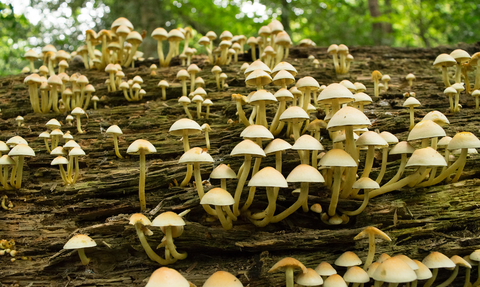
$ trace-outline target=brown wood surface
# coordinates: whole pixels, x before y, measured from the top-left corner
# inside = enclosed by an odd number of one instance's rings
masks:
[[[160,265],[148,259],[128,219],[131,214],[139,211],[138,192],[139,157],[126,155],[127,146],[138,138],[148,139],[159,151],[147,156],[147,178],[146,183],[147,215],[152,219],[161,212],[171,210],[178,212],[191,208],[184,234],[175,240],[178,251],[188,253],[188,258],[169,266],[180,271],[186,278],[199,286],[216,270],[226,270],[238,276],[245,286],[284,286],[284,275],[266,273],[282,257],[293,256],[312,269],[323,260],[332,263],[342,252],[350,250],[366,258],[367,240],[356,241],[352,239],[363,227],[374,225],[389,234],[393,241],[389,243],[379,242],[376,253],[403,254],[420,260],[431,251],[440,251],[449,256],[456,254],[463,256],[480,247],[479,230],[480,217],[477,201],[480,191],[478,156],[470,156],[460,182],[453,184],[442,184],[429,188],[406,188],[373,199],[363,213],[351,219],[347,225],[329,226],[322,223],[317,214],[299,211],[281,222],[260,229],[241,217],[231,231],[224,231],[218,222],[207,222],[193,184],[186,188],[170,187],[175,179],[181,181],[186,171],[185,165],[176,163],[183,152],[180,138],[168,134],[169,127],[184,115],[183,109],[177,102],[182,86],[174,78],[180,66],[159,69],[156,77],[150,76],[147,67],[156,61],[150,60],[124,71],[129,80],[135,75],[142,76],[147,94],[141,102],[127,102],[121,92],[108,93],[105,85],[106,73],[86,70],[77,65],[67,71],[84,73],[97,90],[96,95],[101,98],[98,110],[90,109],[81,122],[86,134],[78,134],[75,126],[63,125],[62,132],[69,130],[88,155],[80,158],[81,175],[77,184],[63,187],[58,169],[49,165],[53,157],[47,154],[43,142],[37,137],[45,128],[45,123],[52,117],[64,122],[65,115],[47,114],[33,114],[29,103],[27,86],[23,84],[24,74],[0,78],[1,141],[16,135],[24,136],[37,155],[24,161],[24,186],[19,190],[0,191],[0,195],[6,194],[14,205],[13,210],[0,210],[0,239],[15,239],[18,254],[15,262],[7,255],[1,257],[0,281],[3,286],[105,286],[144,286],[150,275]],[[355,60],[347,77],[337,77],[325,48],[292,48],[290,61],[298,70],[297,80],[308,75],[327,85],[345,78],[364,83],[373,95],[373,84],[370,80],[370,73],[376,69],[393,77],[388,92],[381,94],[381,99],[366,107],[365,113],[372,121],[372,130],[389,131],[406,141],[409,123],[408,112],[402,107],[404,91],[414,91],[422,106],[414,111],[416,122],[432,109],[445,112],[452,124],[444,129],[451,137],[458,131],[469,131],[479,135],[480,113],[474,111],[474,98],[464,93],[461,97],[462,111],[456,115],[448,113],[448,101],[444,94],[440,72],[431,66],[437,54],[451,52],[456,47],[440,47],[433,49],[374,47],[353,47],[349,49]],[[241,140],[239,136],[244,126],[237,121],[235,104],[231,99],[232,92],[247,95],[253,89],[244,87],[244,75],[238,72],[241,63],[222,68],[228,75],[228,90],[218,92],[209,66],[203,64],[204,57],[198,56],[193,60],[204,70],[198,74],[206,80],[208,96],[214,103],[210,120],[196,119],[199,124],[209,123],[212,128],[210,153],[215,160],[214,165],[202,165],[202,178],[207,180],[213,167],[221,163],[229,164],[237,172],[242,159],[230,157],[230,151]],[[84,267],[75,251],[62,250],[63,245],[74,233],[88,233],[99,246],[85,250],[92,263]],[[104,133],[111,124],[118,124],[123,131],[119,144],[125,159],[121,160],[114,155],[112,138]],[[327,209],[329,192],[322,185],[312,185],[309,203],[319,202]],[[295,201],[291,187],[281,191],[277,210],[281,211]],[[284,176],[299,163],[295,152],[289,151],[284,157]],[[163,78],[170,83],[165,102],[160,100],[161,90],[155,86]],[[264,208],[266,203],[265,191],[259,188],[254,208]],[[161,242],[162,232],[152,227],[154,235],[148,238],[152,248]],[[399,163],[398,158],[391,158],[385,179],[392,177]],[[344,200],[339,203],[340,208],[352,209],[360,205],[358,201]],[[205,146],[203,135],[191,137],[190,146]],[[411,71],[418,77],[410,90],[404,77]],[[472,54],[480,50],[480,43],[473,45],[458,45]],[[321,60],[320,68],[316,70],[307,58],[311,54]],[[15,120],[16,115],[25,116],[24,126],[17,128]],[[322,143],[328,150],[332,146],[325,132]],[[266,157],[261,166],[274,165],[274,158]],[[274,105],[268,107],[270,120],[273,114]],[[236,181],[228,183],[230,190],[234,189]],[[379,161],[375,161],[374,175],[378,170]],[[21,256],[27,256],[32,260],[21,260]],[[446,279],[450,271],[441,273]],[[251,108],[244,106],[249,116]],[[220,183],[211,180],[212,187]]]

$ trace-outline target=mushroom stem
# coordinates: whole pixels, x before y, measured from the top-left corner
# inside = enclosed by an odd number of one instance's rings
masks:
[[[142,230],[142,224],[137,222],[135,226],[136,231],[142,246],[147,254],[148,257],[153,261],[155,261],[162,265],[166,265],[171,263],[175,263],[176,259],[170,260],[166,260],[157,255],[152,249],[148,243]]]
[[[246,211],[250,207],[253,202],[254,196],[255,196],[256,188],[255,186],[251,186],[249,190],[248,196],[246,202],[245,201],[243,208],[242,206],[242,211]],[[259,170],[260,166],[262,159],[263,158],[257,157],[255,160],[254,166],[252,170],[252,178]]]
[[[69,182],[69,180],[68,179],[64,168],[63,165],[60,164],[59,167],[60,165],[60,172],[62,179],[65,184],[68,184]]]
[[[236,104],[238,116],[240,121],[247,127],[251,124],[250,123],[246,117],[241,103],[241,99],[236,99]]]
[[[44,142],[46,147],[47,152],[50,154],[51,151],[48,143],[48,139],[46,138],[44,138]]]
[[[455,83],[461,83],[461,66],[462,66],[461,64],[457,62],[456,66],[456,70],[454,78],[455,78]]]
[[[268,200],[268,205],[264,212],[265,216],[262,220],[258,220],[250,219],[251,222],[255,225],[259,227],[263,227],[269,224],[272,220],[273,219],[276,208],[276,201],[278,193],[276,192],[274,187],[266,187],[267,198]]]
[[[453,272],[452,273],[449,278],[448,278],[442,283],[436,286],[439,287],[446,287],[448,286],[454,281],[458,274],[459,268],[461,266],[457,265],[456,265]]]
[[[456,91],[458,92],[455,95],[455,99],[454,108],[453,112],[458,112],[460,111],[459,102],[460,91]]]
[[[353,211],[342,211],[342,213],[348,215],[348,216],[352,216],[360,214],[366,207],[368,203],[369,199],[369,189],[364,189],[363,201],[360,207],[357,209]],[[368,267],[368,265],[366,265],[367,261],[366,260],[364,267],[364,269]],[[367,258],[368,260],[368,257]],[[371,262],[370,263],[371,265]]]
[[[75,164],[75,172],[74,177],[72,183],[76,183],[79,176],[79,163],[78,156],[74,156]]]
[[[369,245],[367,257],[365,261],[364,268],[362,269],[366,270],[372,264],[375,253],[375,235],[371,233],[369,233],[368,236],[369,241]],[[366,195],[368,196],[368,192]]]
[[[334,166],[334,180],[332,186],[332,192],[331,199],[328,211],[328,215],[330,216],[334,216],[336,212],[335,213],[337,204],[340,192],[340,188],[341,182],[342,171],[341,167],[336,166],[335,168]]]
[[[80,248],[79,250],[78,248],[78,253],[80,258],[83,265],[88,265],[90,261],[90,260],[86,255],[84,251],[84,248]]]
[[[245,155],[243,166],[243,169],[241,173],[240,177],[238,181],[237,186],[234,197],[235,202],[233,206],[233,212],[235,216],[236,216],[240,215],[239,206],[240,201],[243,188],[250,170],[251,164],[251,155]]]
[[[16,189],[20,189],[21,187],[23,170],[24,158],[24,156],[19,155],[18,158],[16,174],[15,187]]]
[[[438,273],[438,268],[434,268],[433,270],[432,268],[432,277],[425,283],[423,287],[430,287],[432,285],[436,278]]]
[[[434,185],[438,184],[450,175],[457,170],[457,172],[454,178],[451,182],[453,183],[457,182],[461,174],[466,163],[466,158],[468,153],[468,149],[466,148],[461,148],[461,153],[458,159],[449,167],[439,175],[432,181],[427,185],[427,182],[419,184],[418,187],[422,187]]]
[[[387,186],[394,183],[398,181],[403,174],[404,170],[405,170],[405,166],[407,162],[407,154],[401,154],[401,161],[399,167],[395,176],[386,183],[385,182],[384,186]],[[378,180],[377,178],[377,183],[381,183]]]
[[[123,156],[120,154],[118,144],[118,138],[116,134],[113,134],[114,147],[116,156],[121,159],[123,159]]]
[[[201,117],[201,111],[202,103],[201,101],[197,101],[197,118],[200,119]]]
[[[304,204],[308,198],[309,184],[308,182],[301,182],[301,188],[299,198],[298,196],[297,201],[285,210],[279,214],[273,217],[273,218],[269,221],[273,223],[278,222],[282,220],[290,215],[298,209]]]
[[[132,43],[132,47],[129,55],[127,60],[124,65],[124,67],[129,67],[133,60],[133,58],[137,50],[138,45],[136,43]]]
[[[80,133],[84,133],[84,132],[81,127],[81,122],[80,115],[76,115],[77,127],[77,131]]]
[[[174,244],[173,245],[172,226],[167,226],[165,230],[166,230],[166,247],[170,252],[170,253],[175,259],[182,260],[186,258],[187,257],[187,253],[178,253]]]
[[[450,110],[451,113],[455,112],[454,111],[454,105],[453,98],[452,94],[447,95],[449,96]]]
[[[145,163],[145,153],[143,149],[140,149],[140,166],[139,185],[139,193],[140,207],[142,212],[146,210],[145,190],[145,174],[146,170]]]
[[[371,145],[369,145],[368,148],[367,153],[364,170],[361,176],[362,177],[369,177],[373,164],[375,150],[375,146]]]
[[[375,79],[374,82],[374,94],[375,98],[378,98],[379,96],[379,80]],[[408,85],[411,86],[411,84]],[[410,84],[410,79],[409,82]]]
[[[161,67],[165,66],[163,64],[165,60],[164,57],[163,49],[162,40],[157,40],[157,51],[159,58],[159,63],[160,67]]]
[[[451,85],[448,78],[447,72],[447,68],[446,66],[442,66],[442,78],[446,88],[451,86]]]
[[[380,172],[377,177],[376,182],[380,184],[385,174],[388,160],[388,146],[383,148],[382,149],[382,161],[381,168]]]
[[[286,272],[285,270],[286,278],[286,287],[294,287],[294,272],[293,267],[287,267]]]
[[[414,110],[413,106],[410,106],[409,109],[410,122],[409,131],[412,130],[415,124],[414,117]]]
[[[162,89],[162,100],[164,100],[165,102],[166,98],[166,88],[164,87],[160,88]]]
[[[217,215],[224,230],[229,230],[233,227],[232,225],[232,221],[226,218],[224,212],[222,208],[222,206],[216,205],[215,207],[216,215]],[[205,209],[205,207],[208,205],[203,205]],[[208,207],[210,207],[209,205]]]
[[[183,104],[182,104],[184,108],[184,110],[188,118],[193,120],[193,118],[190,112],[189,111],[189,110],[186,103],[185,103]]]
[[[395,190],[397,190],[407,185],[411,182],[417,181],[422,175],[426,169],[426,167],[419,167],[414,173],[404,178],[403,179],[391,184],[383,186],[378,189],[371,191],[369,195],[370,199],[382,194]]]
[[[195,184],[200,200],[203,198],[204,194],[201,175],[200,170],[200,163],[196,162],[193,166],[194,177],[195,179]],[[202,205],[204,209],[208,214],[216,216],[218,214],[208,205]]]

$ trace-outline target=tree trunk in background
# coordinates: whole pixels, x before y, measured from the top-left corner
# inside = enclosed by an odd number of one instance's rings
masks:
[[[281,7],[282,11],[281,16],[281,22],[284,27],[285,32],[286,32],[290,35],[291,35],[290,22],[290,12],[291,14],[290,4],[286,1],[288,0],[282,0],[281,2],[282,6]]]
[[[381,22],[375,22],[373,24],[372,22],[372,34],[373,44],[376,45],[381,45],[382,43],[383,30]],[[381,16],[381,13],[379,7],[378,0],[368,0],[368,5],[371,17],[373,18],[373,21],[377,21],[376,20],[377,17]]]
[[[428,24],[425,23],[424,20],[422,12],[423,7],[422,6],[422,2],[423,1],[419,0],[419,10],[418,14],[417,23],[419,30],[419,35],[422,40],[427,48],[431,47],[430,41],[427,35]]]
[[[382,44],[385,45],[392,45],[394,41],[393,29],[391,19],[392,7],[391,0],[385,0],[385,9],[384,13],[388,16],[389,22],[384,22],[383,25],[383,29],[384,35],[382,40]]]

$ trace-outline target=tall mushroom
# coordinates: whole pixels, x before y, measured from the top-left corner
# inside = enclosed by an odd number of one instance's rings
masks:
[[[11,157],[16,157],[16,161],[15,184],[15,188],[17,189],[21,189],[23,171],[24,159],[25,156],[35,156],[35,152],[32,148],[25,144],[20,143],[13,147],[8,154]]]
[[[118,144],[118,136],[124,134],[118,125],[112,125],[106,130],[106,134],[112,134],[113,137],[115,154],[116,154],[118,158],[123,159],[123,156],[120,154]]]

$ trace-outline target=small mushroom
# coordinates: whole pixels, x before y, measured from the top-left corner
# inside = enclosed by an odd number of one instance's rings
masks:
[[[114,143],[115,154],[116,154],[118,158],[123,159],[123,156],[120,154],[118,144],[118,136],[124,134],[118,125],[111,125],[106,131],[107,134],[112,134]]]
[[[78,234],[74,236],[64,245],[63,249],[77,249],[80,258],[83,265],[87,265],[91,261],[90,260],[85,254],[84,248],[93,247],[97,246],[96,242],[91,238],[87,235],[83,234]]]

